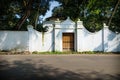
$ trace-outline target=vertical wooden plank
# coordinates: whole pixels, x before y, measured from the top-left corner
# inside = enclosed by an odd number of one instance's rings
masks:
[[[63,48],[63,51],[73,51],[74,49],[74,33],[63,33],[63,39],[62,37],[63,41],[62,39],[63,42],[63,46],[62,44]]]

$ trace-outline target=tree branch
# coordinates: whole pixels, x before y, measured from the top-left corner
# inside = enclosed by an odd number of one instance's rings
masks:
[[[28,4],[27,4],[25,13],[21,18],[17,24],[16,23],[15,29],[18,30],[20,29],[22,25],[28,17],[29,16],[31,11],[30,11],[32,6],[32,2],[35,0],[29,0]]]
[[[108,23],[108,26],[110,26],[112,19],[117,9],[120,2],[120,0],[118,0],[118,2],[117,3],[111,16]]]

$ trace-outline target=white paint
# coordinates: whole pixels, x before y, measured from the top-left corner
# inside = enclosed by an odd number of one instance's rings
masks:
[[[102,36],[102,31],[96,32],[97,33],[92,33],[88,32],[85,28],[83,30],[85,31],[83,32],[84,34],[82,38],[83,42],[82,47],[83,47],[83,51],[88,51],[86,50],[91,51],[102,51],[102,38],[101,34]]]
[[[45,51],[52,51],[53,49],[53,40],[54,42],[53,38],[52,34],[53,36],[53,31],[48,33],[44,33],[44,35],[42,35],[42,32],[39,32],[35,30],[32,28],[32,30],[29,30],[28,28],[29,36],[29,51],[33,52],[34,51],[44,52]],[[42,38],[43,36],[43,40]]]
[[[62,48],[63,50],[62,45],[62,34],[65,33],[75,33],[75,23],[73,21],[72,22],[68,16],[67,20],[64,21],[60,23],[60,21],[57,21],[55,24],[55,34],[54,32],[55,36],[54,39],[55,37],[55,51],[63,51]]]
[[[28,32],[24,31],[0,31],[0,50],[11,50],[24,51],[28,51],[28,44],[29,46],[28,41]]]
[[[30,25],[27,26],[28,30],[29,31],[0,31],[0,50],[8,50],[25,51],[31,51],[29,52],[37,51],[41,52],[50,51],[63,51],[62,48],[62,34],[65,33],[74,33],[74,45],[75,51],[81,52],[86,51],[96,51],[113,52],[120,52],[120,34],[117,34],[109,30],[108,28],[109,27],[104,24],[104,28],[98,32],[92,33],[85,29],[85,27],[83,25],[82,21],[77,21],[76,23],[71,20],[69,19],[71,18],[66,18],[68,19],[62,22],[59,20],[58,20],[54,22],[46,22],[45,21],[44,26],[48,26],[49,28],[48,32],[44,33],[44,35],[42,35],[42,32],[39,32],[33,29],[34,28]]]

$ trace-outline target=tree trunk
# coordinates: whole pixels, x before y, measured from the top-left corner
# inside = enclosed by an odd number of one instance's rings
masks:
[[[110,26],[112,19],[117,9],[120,2],[120,0],[118,0],[118,2],[117,3],[111,16],[108,23],[108,26]]]
[[[27,4],[25,13],[21,18],[17,24],[16,23],[15,29],[18,30],[20,29],[22,25],[29,16],[31,11],[30,11],[32,6],[32,2],[35,0],[29,0],[28,4]]]

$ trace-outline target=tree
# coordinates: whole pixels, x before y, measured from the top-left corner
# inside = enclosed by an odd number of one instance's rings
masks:
[[[89,31],[93,32],[98,31],[103,27],[103,23],[106,23],[109,27],[109,29],[115,32],[120,32],[120,24],[118,24],[120,21],[119,16],[120,18],[120,0],[55,0],[58,1],[61,5],[62,6],[56,7],[53,11],[53,16],[51,17],[56,18],[65,19],[69,16],[70,16],[72,20],[76,21],[79,18],[83,21],[84,25]],[[37,26],[38,20],[40,15],[45,15],[46,12],[49,8],[49,2],[54,0],[1,0],[0,7],[0,29],[19,30],[25,30],[27,24],[31,24],[35,27],[33,28],[37,28]],[[50,19],[49,17],[48,20]],[[7,5],[4,5],[5,4]]]
[[[29,18],[30,23],[32,23],[35,28],[36,28],[39,16],[41,15],[45,15],[46,12],[49,8],[49,2],[52,0],[30,0],[27,2],[26,0],[26,4],[27,3],[25,7],[26,9],[24,14],[16,26],[17,29],[19,29],[26,19],[29,17],[30,19]]]
[[[0,5],[0,28],[3,29],[12,29],[12,26],[15,26],[15,21],[16,23],[18,19],[16,18],[15,14],[17,14],[17,12],[20,12],[20,8],[21,9],[19,5],[15,0],[13,4],[13,1],[9,0],[1,0]],[[9,26],[9,27],[8,28],[8,26]]]
[[[119,2],[120,0],[57,0],[62,4],[61,6],[54,9],[53,12],[53,17],[60,18],[60,19],[64,19],[68,16],[69,16],[73,19],[72,20],[76,21],[78,17],[79,18],[82,20],[83,20],[84,25],[89,31],[93,32],[98,31],[103,27],[103,23],[106,23],[112,31],[117,32],[115,31],[120,32],[120,25],[118,24],[120,21],[119,16],[120,18],[120,7]],[[110,24],[112,25],[109,25]]]
[[[80,17],[81,5],[84,0],[58,0],[61,4],[61,6],[54,8],[53,13],[53,17],[57,17],[61,19],[64,19],[68,17],[68,16],[72,18],[74,20],[76,20]]]
[[[32,8],[32,4],[34,0],[30,0],[27,2],[26,0],[22,1],[24,2],[25,9],[25,13],[24,14],[19,21],[15,27],[15,29],[19,30],[20,29],[22,25],[28,17],[30,14]]]
[[[26,25],[29,24],[31,24],[36,27],[36,25],[40,15],[45,15],[45,14],[49,8],[49,2],[54,0],[1,0],[0,7],[0,29],[4,29],[7,30],[5,29],[14,30],[24,30],[26,29]],[[7,5],[4,5],[5,4]]]
[[[120,0],[118,0],[117,4],[116,2],[115,8],[114,8],[108,23],[108,26],[111,26],[108,28],[117,33],[120,33],[120,24],[118,24],[120,21],[120,17],[119,19],[120,15],[119,16],[120,12]]]
[[[112,14],[108,23],[108,26],[110,26],[112,19],[117,9],[120,2],[120,0],[118,0],[117,4],[116,5]]]

